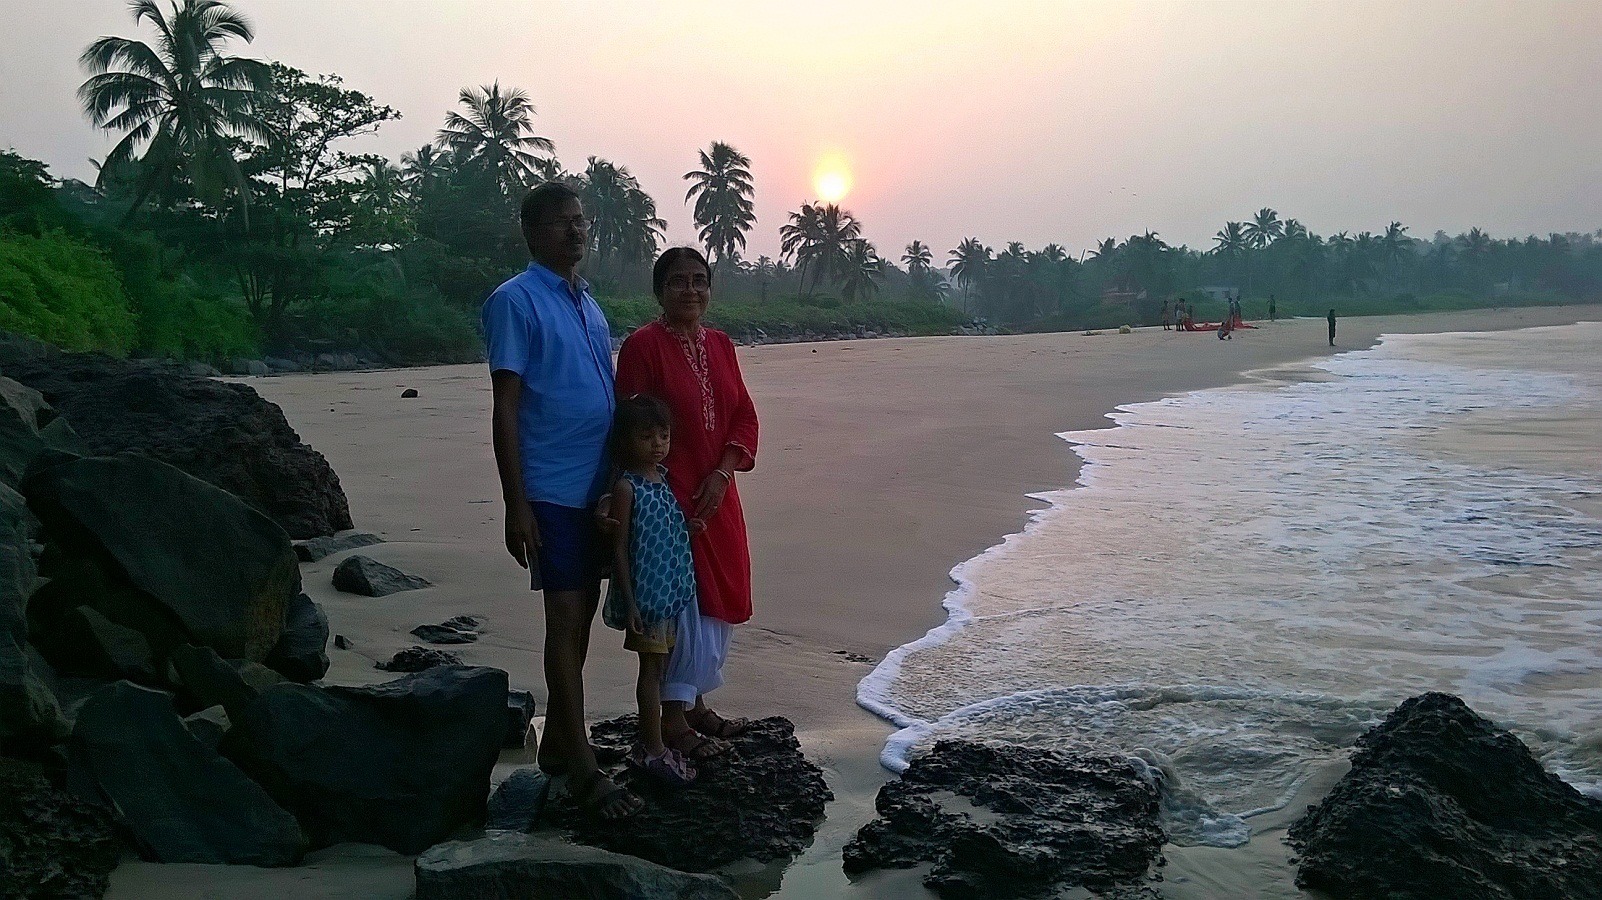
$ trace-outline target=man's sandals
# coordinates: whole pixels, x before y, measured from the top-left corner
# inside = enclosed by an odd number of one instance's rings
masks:
[[[686,712],[686,719],[695,731],[708,737],[725,741],[741,736],[750,730],[752,726],[751,721],[745,718],[726,719],[711,709],[706,709],[698,714],[692,709]]]
[[[606,822],[623,820],[643,810],[645,805],[644,801],[623,786],[610,781],[604,772],[598,769],[583,775],[568,775],[567,794],[585,815],[595,820]]]

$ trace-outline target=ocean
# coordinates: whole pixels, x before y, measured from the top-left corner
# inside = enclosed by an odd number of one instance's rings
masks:
[[[1311,772],[1347,755],[1355,738],[1406,697],[1428,690],[1450,691],[1523,738],[1548,768],[1588,793],[1602,797],[1602,356],[1602,322],[1504,332],[1387,336],[1373,349],[1341,354],[1301,369],[1255,373],[1250,383],[1118,408],[1111,428],[1061,434],[1083,462],[1076,486],[1034,496],[1045,503],[1023,531],[953,570],[947,623],[893,652],[859,685],[858,702],[901,727],[885,746],[884,763],[897,770],[928,741],[947,735],[996,738],[1049,747],[1088,747],[1125,754],[1165,776],[1165,823],[1175,843],[1238,847],[1250,837],[1252,816],[1282,807]]]

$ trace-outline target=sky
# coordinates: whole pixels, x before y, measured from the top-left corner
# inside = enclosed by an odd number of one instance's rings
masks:
[[[626,165],[656,199],[673,244],[695,241],[683,176],[713,140],[727,141],[752,158],[758,218],[747,255],[775,254],[785,214],[819,195],[814,176],[821,160],[836,159],[849,170],[852,188],[843,201],[884,256],[895,259],[913,238],[932,246],[939,260],[965,236],[993,245],[1061,243],[1076,255],[1102,238],[1154,231],[1170,243],[1207,248],[1218,229],[1267,205],[1321,233],[1378,231],[1398,219],[1420,237],[1481,227],[1500,237],[1602,229],[1602,2],[1245,3],[981,2],[472,2],[468,0],[236,0],[256,29],[256,40],[231,52],[339,76],[404,115],[348,150],[399,155],[432,140],[462,87],[496,82],[528,91],[537,107],[537,133],[552,139],[563,165],[580,171],[591,154]],[[55,176],[88,179],[115,139],[90,128],[75,98],[81,49],[101,34],[148,38],[119,0],[0,0],[0,146],[49,163]]]

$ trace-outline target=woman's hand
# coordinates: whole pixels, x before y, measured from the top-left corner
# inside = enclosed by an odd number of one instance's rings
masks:
[[[732,477],[726,470],[717,469],[710,472],[692,496],[697,508],[692,518],[704,523],[717,513],[727,493]]]

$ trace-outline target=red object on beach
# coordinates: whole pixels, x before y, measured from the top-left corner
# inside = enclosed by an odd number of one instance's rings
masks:
[[[1182,330],[1194,332],[1213,332],[1217,331],[1222,323],[1203,323],[1185,322]],[[1246,328],[1247,329],[1254,329],[1258,327],[1247,323],[1237,316],[1231,327],[1234,329]]]
[[[663,400],[671,409],[674,424],[670,451],[665,460],[669,484],[688,518],[697,508],[692,498],[697,488],[717,467],[727,447],[734,446],[745,454],[736,471],[750,471],[754,464],[758,438],[758,423],[753,403],[741,377],[732,341],[721,331],[703,327],[701,342],[688,353],[682,339],[658,321],[642,326],[625,340],[618,355],[615,387],[620,398],[643,392]],[[731,481],[721,507],[691,539],[701,614],[732,624],[741,624],[752,616],[750,553],[737,484]],[[704,350],[704,379],[690,359]]]

